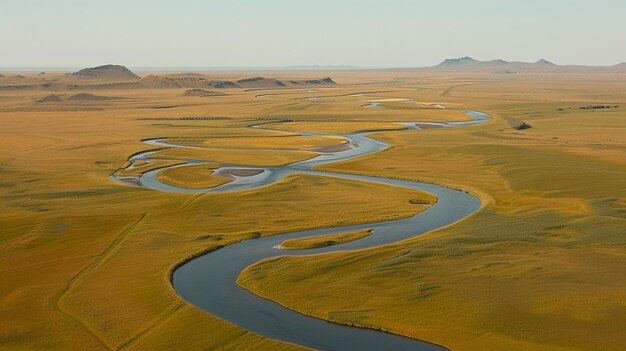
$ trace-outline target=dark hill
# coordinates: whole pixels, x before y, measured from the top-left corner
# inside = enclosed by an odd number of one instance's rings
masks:
[[[549,61],[544,59],[541,59],[537,61],[533,64],[538,65],[555,66],[557,65]]]
[[[131,71],[124,66],[116,65],[106,65],[92,68],[87,68],[71,74],[71,78],[84,79],[97,80],[120,81],[130,81],[139,80],[140,78]]]
[[[192,75],[182,75],[178,74],[176,75],[163,76],[151,75],[142,78],[139,82],[140,85],[150,88],[162,88],[166,89],[168,88],[172,89],[177,88],[194,88],[198,89],[207,88],[236,88],[237,85],[229,81],[215,81],[199,75],[194,74]]]
[[[211,91],[210,91],[202,89],[189,89],[183,93],[183,96],[205,97],[220,96],[224,96],[227,95],[221,92]]]
[[[58,96],[54,94],[51,94],[36,101],[39,102],[58,102],[63,100]]]
[[[285,87],[286,85],[285,83],[279,80],[275,79],[259,77],[255,77],[253,78],[249,78],[241,79],[237,81],[237,85],[246,88],[266,88],[281,87]]]
[[[438,66],[447,66],[458,65],[475,63],[480,62],[468,56],[464,57],[458,58],[446,59],[439,64]]]
[[[245,88],[277,88],[293,86],[310,85],[335,85],[336,83],[329,77],[319,79],[297,80],[293,80],[283,81],[271,78],[257,77],[251,78],[241,79],[237,81],[238,85]]]
[[[335,85],[336,83],[329,77],[327,77],[322,79],[302,80],[290,80],[289,82],[294,85],[300,85],[304,84],[305,85]]]

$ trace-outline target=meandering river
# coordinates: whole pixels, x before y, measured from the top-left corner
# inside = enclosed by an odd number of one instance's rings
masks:
[[[390,333],[370,329],[345,326],[295,312],[272,301],[258,296],[240,287],[236,282],[241,270],[261,260],[282,255],[306,255],[344,250],[364,249],[398,242],[455,223],[480,209],[480,200],[465,192],[429,183],[313,170],[315,166],[347,160],[386,149],[389,145],[369,137],[366,132],[340,135],[349,141],[347,150],[324,153],[311,159],[279,167],[253,167],[226,165],[217,170],[218,173],[244,169],[263,170],[253,176],[233,176],[233,181],[216,187],[204,189],[187,189],[161,183],[157,178],[158,169],[147,172],[138,177],[111,176],[117,180],[160,191],[173,192],[228,192],[253,189],[271,184],[293,173],[300,173],[356,180],[383,184],[428,192],[436,196],[439,200],[427,209],[414,216],[404,219],[300,231],[246,240],[225,247],[193,259],[180,266],[173,274],[173,285],[179,295],[192,305],[249,331],[270,338],[320,350],[356,350],[365,351],[396,350],[446,350],[445,347]],[[374,233],[358,240],[324,248],[301,250],[281,250],[274,248],[286,239],[304,238],[360,230],[372,228]],[[489,116],[479,112],[465,111],[473,120],[468,122],[436,123],[427,125],[445,128],[466,126],[487,121]],[[164,139],[145,140],[148,145],[167,147],[188,147],[169,143]],[[155,150],[134,155],[130,160],[132,166],[138,160],[150,161]],[[402,123],[410,129],[419,129],[419,122]],[[301,132],[300,135],[330,135],[319,133]],[[187,160],[186,164],[203,163],[195,160]],[[266,125],[257,125],[252,128],[264,128]]]

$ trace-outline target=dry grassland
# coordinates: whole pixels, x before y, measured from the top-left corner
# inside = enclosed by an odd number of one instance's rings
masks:
[[[390,149],[352,161],[322,167],[329,170],[429,181],[467,189],[480,196],[486,206],[481,212],[457,225],[411,240],[384,248],[311,257],[283,258],[264,262],[247,270],[239,282],[247,288],[299,311],[337,322],[379,328],[439,343],[456,350],[619,350],[623,345],[626,322],[626,272],[623,264],[626,257],[626,112],[626,77],[595,76],[539,76],[451,85],[444,100],[489,113],[495,118],[488,124],[466,128],[374,133],[375,137],[394,145]],[[580,106],[601,103],[620,106],[605,110],[581,110]],[[510,128],[523,120],[533,128],[519,131]]]
[[[220,349],[291,350],[297,347],[261,338],[189,306],[174,293],[169,280],[171,268],[190,255],[244,239],[296,230],[406,217],[424,208],[409,201],[424,195],[392,187],[333,178],[295,175],[262,189],[226,194],[171,194],[122,185],[108,176],[126,165],[130,155],[153,148],[141,143],[142,139],[166,137],[177,143],[215,148],[160,151],[161,155],[182,159],[189,157],[212,162],[254,165],[278,165],[314,157],[308,146],[341,144],[341,139],[303,138],[300,145],[290,133],[245,128],[250,125],[269,122],[272,128],[342,133],[382,128],[393,130],[371,134],[391,145],[386,151],[323,168],[329,170],[435,182],[472,191],[483,200],[483,210],[459,224],[402,243],[364,251],[272,260],[249,268],[239,281],[244,287],[301,312],[341,323],[375,327],[441,344],[456,350],[616,350],[623,349],[626,307],[626,77],[618,75],[551,75],[427,74],[393,70],[331,73],[340,86],[305,89],[262,90],[224,89],[228,96],[202,98],[181,96],[185,89],[127,89],[88,91],[102,96],[124,97],[119,100],[36,102],[50,91],[0,91],[0,349],[100,350]],[[391,121],[467,121],[463,108],[488,112],[494,119],[486,124],[458,129],[399,130]],[[163,174],[171,183],[191,186],[213,182],[210,167],[173,169]],[[362,109],[363,100],[382,100],[383,109]],[[590,104],[619,105],[608,110],[580,110]],[[303,99],[343,94],[335,99],[351,102]],[[533,128],[519,131],[511,128],[524,120]],[[167,164],[158,162],[136,168],[140,172]],[[77,91],[55,91],[64,99]],[[247,150],[237,150],[239,137]],[[345,97],[375,91],[375,95]]]

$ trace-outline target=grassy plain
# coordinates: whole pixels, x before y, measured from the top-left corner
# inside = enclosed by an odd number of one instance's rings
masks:
[[[182,90],[144,90],[98,91],[100,95],[129,97],[124,101],[36,103],[32,101],[48,93],[40,91],[1,91],[0,96],[0,165],[1,169],[0,206],[0,278],[0,349],[41,349],[60,350],[83,349],[161,349],[175,346],[187,349],[299,349],[253,335],[187,305],[174,293],[169,281],[170,271],[176,264],[190,255],[248,238],[295,230],[403,217],[419,212],[421,208],[409,202],[420,193],[390,187],[346,180],[296,175],[267,188],[232,194],[210,194],[198,195],[162,193],[121,184],[109,178],[110,174],[127,165],[129,155],[152,148],[141,143],[142,139],[158,137],[206,139],[212,137],[265,136],[285,133],[242,128],[259,122],[260,110],[270,108],[249,94],[234,95],[222,100],[204,99],[201,104],[179,96]],[[127,175],[170,164],[170,160],[141,164]],[[228,120],[183,120],[178,117],[228,115]],[[185,175],[173,175],[173,181],[185,181]],[[245,156],[258,161],[254,149]],[[75,91],[58,94],[68,97]],[[371,203],[380,204],[373,212]],[[153,107],[178,105],[167,109]]]
[[[244,287],[296,310],[337,322],[379,328],[435,342],[457,350],[619,350],[623,345],[626,322],[626,273],[623,263],[626,258],[626,107],[625,77],[552,77],[536,76],[453,85],[445,90],[445,99],[491,114],[494,120],[485,125],[456,129],[432,129],[416,132],[374,133],[376,137],[394,146],[383,152],[340,164],[323,166],[332,170],[429,181],[467,189],[481,197],[485,206],[481,212],[457,225],[388,247],[352,253],[329,254],[313,257],[286,257],[264,262],[247,270],[239,281]],[[606,110],[583,110],[579,107],[602,102],[620,107]],[[519,132],[510,127],[522,121],[533,127]]]
[[[468,120],[458,109],[475,109],[489,113],[494,120],[483,125],[456,129],[396,130],[371,134],[393,146],[383,152],[324,168],[337,171],[430,181],[469,190],[480,197],[485,207],[476,215],[456,225],[402,243],[365,251],[271,260],[249,268],[239,281],[244,287],[299,311],[342,323],[376,327],[442,344],[456,350],[620,350],[626,325],[626,98],[626,77],[618,75],[556,75],[427,74],[400,70],[363,72],[335,71],[332,78],[347,85],[320,88],[311,93],[300,90],[247,91],[227,88],[228,96],[213,98],[182,97],[183,89],[98,90],[97,95],[126,97],[122,100],[91,101],[33,102],[51,92],[0,90],[0,312],[0,349],[102,350],[215,349],[296,350],[295,346],[268,340],[233,326],[185,304],[170,287],[169,271],[185,257],[247,238],[296,230],[403,217],[424,209],[410,202],[421,195],[406,190],[333,178],[296,175],[269,187],[240,193],[195,195],[163,193],[120,184],[108,178],[134,153],[148,149],[140,140],[162,136],[185,142],[241,137],[247,142],[288,133],[247,129],[248,125],[269,122],[284,129],[343,132],[377,128],[395,121],[451,121]],[[302,151],[229,150],[218,153],[201,149],[201,160],[253,164],[279,164],[311,156]],[[362,109],[363,100],[410,98],[416,103],[384,100],[382,109]],[[589,104],[619,105],[608,110],[579,110]],[[332,95],[349,102],[303,99]],[[520,132],[511,128],[522,120],[533,126]],[[178,119],[191,116],[228,118],[211,120]],[[376,96],[344,97],[376,90]],[[54,92],[64,98],[77,91]],[[433,109],[438,103],[451,109]],[[270,91],[274,96],[254,97]],[[185,181],[179,173],[172,181]],[[218,79],[234,73],[220,73]]]

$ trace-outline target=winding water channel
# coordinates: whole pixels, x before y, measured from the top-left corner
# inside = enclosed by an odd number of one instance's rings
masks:
[[[233,176],[233,181],[212,188],[202,189],[187,189],[161,183],[157,178],[158,169],[147,172],[138,177],[123,177],[112,175],[114,179],[160,191],[171,192],[228,192],[259,188],[273,183],[293,173],[300,173],[356,180],[383,184],[428,192],[436,196],[439,200],[427,209],[414,216],[403,219],[300,231],[242,241],[193,259],[180,266],[173,274],[173,286],[181,297],[194,306],[252,332],[270,338],[320,350],[446,350],[445,347],[390,333],[370,329],[345,326],[301,314],[241,288],[236,282],[241,271],[260,260],[283,255],[306,255],[346,250],[364,249],[398,242],[455,223],[480,209],[480,201],[468,193],[433,184],[404,180],[313,170],[315,166],[347,160],[386,149],[388,144],[368,137],[366,132],[351,134],[340,134],[349,141],[347,150],[323,153],[311,159],[279,167],[252,167],[225,165],[218,169],[216,173],[245,169],[262,170],[259,174],[248,176]],[[303,238],[360,230],[372,228],[374,233],[358,240],[324,248],[301,250],[281,250],[274,248],[286,239]],[[466,126],[486,121],[489,117],[481,112],[465,111],[473,120],[468,122],[436,123],[400,123],[410,129],[420,129],[420,125],[445,128]],[[155,150],[134,155],[130,160],[131,166],[138,160],[151,161]],[[163,139],[154,139],[143,142],[149,145],[165,147],[189,147],[171,144]],[[301,135],[326,135],[330,134],[302,132]],[[187,160],[185,165],[203,163],[195,160]],[[266,126],[260,125],[253,128],[262,128]]]

